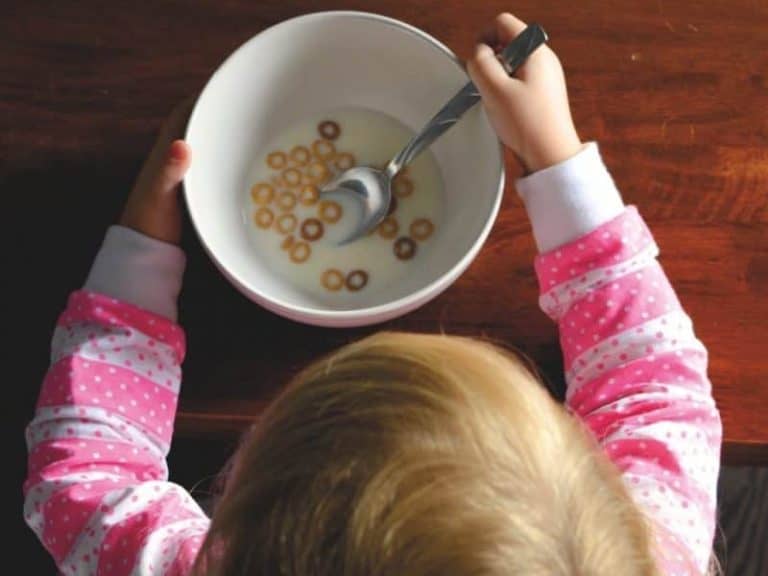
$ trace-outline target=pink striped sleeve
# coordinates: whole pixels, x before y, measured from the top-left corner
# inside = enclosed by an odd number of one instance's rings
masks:
[[[209,524],[206,516],[185,490],[167,481],[166,457],[171,442],[184,350],[184,334],[178,326],[166,318],[94,292],[81,291],[73,294],[57,325],[52,345],[52,364],[44,380],[34,419],[27,428],[28,476],[25,486],[25,519],[51,553],[63,574],[184,574],[191,566]]]
[[[651,235],[635,208],[630,207],[592,232],[539,256],[535,265],[541,289],[540,305],[559,325],[568,386],[567,403],[570,409],[584,420],[622,473],[633,496],[657,526],[657,542],[662,564],[668,574],[704,574],[712,550],[721,428],[707,375],[707,354],[656,258],[658,251]]]

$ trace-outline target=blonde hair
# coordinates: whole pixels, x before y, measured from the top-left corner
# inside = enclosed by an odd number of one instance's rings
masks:
[[[449,336],[382,333],[347,346],[303,371],[271,406],[240,449],[197,562],[197,575],[399,575],[494,574],[622,576],[659,574],[652,556],[650,530],[616,471],[579,422],[556,403],[517,357],[485,342]]]

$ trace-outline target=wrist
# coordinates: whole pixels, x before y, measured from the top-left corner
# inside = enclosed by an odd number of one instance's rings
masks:
[[[574,128],[560,132],[542,140],[523,156],[523,162],[526,168],[529,173],[534,173],[559,164],[575,156],[584,149],[584,145],[579,138]]]
[[[142,195],[131,195],[118,223],[122,226],[149,237],[170,244],[179,245],[181,237],[181,213],[177,198],[173,197],[152,197],[146,194]]]

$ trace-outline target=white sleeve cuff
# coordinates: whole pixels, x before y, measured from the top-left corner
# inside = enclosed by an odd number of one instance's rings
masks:
[[[133,230],[122,226],[112,226],[108,230],[100,250],[93,264],[84,288],[127,302],[175,321],[177,317],[177,298],[180,291],[185,263],[185,255],[179,247],[151,238]]]
[[[534,238],[540,252],[546,252],[586,234],[619,215],[624,209],[623,201],[601,158],[596,143],[589,143],[578,154],[563,162],[518,180],[517,189],[526,207],[533,229]]]

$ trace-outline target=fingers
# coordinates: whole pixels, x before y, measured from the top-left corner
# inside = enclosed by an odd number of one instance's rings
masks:
[[[179,138],[183,138],[187,123],[197,97],[196,95],[186,99],[177,105],[171,112],[164,122],[161,131],[161,135],[159,139],[164,139],[168,142]]]
[[[504,45],[508,44],[526,28],[526,23],[509,13],[500,13],[495,20],[496,33],[499,42]]]
[[[500,52],[526,29],[527,24],[510,13],[501,13],[495,18],[493,23],[481,37],[481,41],[492,47],[495,52]],[[547,59],[551,59],[554,54],[546,44],[536,49],[517,70],[513,77],[527,83],[532,77],[532,69],[541,67],[546,65]]]
[[[467,70],[472,80],[477,87],[484,99],[494,99],[500,96],[504,92],[514,89],[514,80],[508,76],[506,71],[497,58],[492,48],[485,44],[478,44],[473,55],[467,63]]]
[[[481,44],[476,47],[474,54],[467,65],[470,76],[484,97],[489,97],[499,90],[515,90],[515,84],[496,57],[494,52],[499,52],[519,35],[527,27],[526,23],[509,13],[501,13],[495,19],[491,27],[486,30],[481,36]]]
[[[191,151],[187,143],[182,140],[174,140],[167,150],[162,165],[155,175],[154,180],[150,185],[153,193],[159,197],[174,196],[189,167],[191,159]]]
[[[196,95],[183,101],[177,105],[163,122],[151,151],[143,167],[138,180],[144,183],[145,187],[150,186],[149,181],[155,181],[157,175],[167,160],[167,156],[172,143],[176,140],[183,138],[187,123],[196,99]]]
[[[495,51],[499,51],[510,42],[525,29],[526,25],[525,23],[509,13],[500,13],[494,20],[482,33],[479,38],[480,42],[487,44],[492,47]]]

